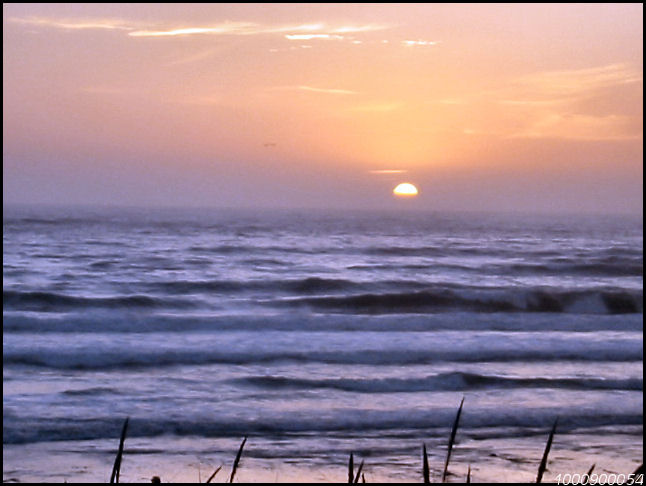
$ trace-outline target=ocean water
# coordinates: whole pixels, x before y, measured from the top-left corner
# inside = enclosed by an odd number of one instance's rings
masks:
[[[421,446],[428,447],[433,477],[441,475],[450,429],[461,399],[465,401],[450,467],[456,482],[470,464],[475,479],[501,481],[534,478],[550,427],[559,418],[550,474],[584,472],[595,462],[599,471],[627,473],[643,460],[643,227],[641,218],[374,212],[4,208],[3,217],[3,475],[6,480],[108,480],[124,419],[130,418],[121,480],[136,481],[161,473],[163,480],[180,480],[186,472],[203,481],[219,463],[228,469],[243,437],[248,437],[239,480],[298,478],[298,471],[311,471],[306,480],[345,481],[348,456],[353,451],[356,465],[364,459],[366,479],[421,481]]]

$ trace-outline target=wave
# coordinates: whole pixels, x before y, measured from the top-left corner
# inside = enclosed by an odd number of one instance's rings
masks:
[[[568,275],[581,276],[597,276],[620,277],[643,276],[643,263],[640,261],[632,261],[609,262],[607,261],[581,262],[535,263],[520,263],[487,265],[473,270],[480,272],[494,271],[497,274],[549,276],[547,275],[564,276]]]
[[[594,289],[584,290],[493,288],[462,288],[457,290],[446,287],[438,287],[422,291],[377,294],[373,293],[345,296],[329,296],[283,299],[274,303],[281,305],[296,306],[306,305],[318,309],[342,312],[371,314],[390,313],[420,313],[459,310],[475,312],[535,312],[597,314],[624,314],[643,313],[643,292],[636,290]]]
[[[18,365],[55,369],[100,370],[154,368],[189,365],[194,366],[223,364],[238,365],[254,365],[280,362],[301,363],[316,363],[346,365],[397,366],[428,364],[444,362],[470,363],[485,362],[548,362],[559,361],[602,362],[634,362],[643,360],[643,348],[640,342],[630,343],[619,341],[622,346],[590,343],[585,346],[565,346],[558,348],[548,346],[542,349],[511,348],[499,349],[494,348],[442,350],[404,350],[365,349],[353,351],[313,351],[303,352],[287,350],[244,352],[222,352],[200,349],[147,350],[143,349],[98,349],[74,351],[53,349],[35,351],[4,349],[3,354],[3,366]]]
[[[355,253],[351,248],[330,247],[326,246],[308,247],[272,245],[234,244],[221,244],[212,246],[193,245],[188,248],[188,252],[200,255],[259,255],[282,254],[287,256],[295,254],[304,255],[311,255],[345,253]]]
[[[507,246],[456,246],[441,244],[434,246],[360,246],[348,245],[342,246],[326,244],[325,240],[318,240],[316,245],[300,246],[293,244],[277,244],[267,245],[245,244],[221,244],[212,246],[194,245],[187,248],[188,252],[203,255],[255,255],[266,256],[284,255],[287,259],[291,255],[346,255],[374,257],[384,257],[386,264],[397,268],[420,264],[427,268],[444,267],[471,269],[457,262],[467,257],[504,259],[510,262],[491,266],[502,270],[521,269],[528,271],[535,270],[538,274],[561,272],[577,274],[632,276],[643,274],[643,252],[632,249],[600,250],[589,250],[575,255],[570,252],[527,248],[511,248]],[[457,256],[456,264],[446,261]],[[527,263],[517,263],[520,258]],[[379,264],[374,265],[379,269]]]
[[[196,303],[185,300],[152,297],[147,295],[132,295],[108,297],[82,297],[42,291],[25,291],[3,290],[3,309],[17,309],[48,312],[63,309],[86,308],[112,308],[112,309],[173,307],[178,308],[188,308],[195,307]]]
[[[170,281],[158,282],[146,285],[152,289],[162,290],[172,294],[182,294],[198,292],[231,292],[254,291],[258,290],[288,292],[303,294],[336,291],[353,291],[366,288],[366,284],[345,279],[335,279],[316,277],[307,277],[300,279],[273,279],[251,280],[244,281],[240,280]],[[416,283],[402,282],[401,285],[414,284]]]
[[[323,434],[327,433],[349,435],[358,433],[364,436],[375,433],[381,436],[391,433],[419,438],[445,438],[454,419],[456,407],[424,411],[419,409],[385,411],[358,409],[340,409],[335,413],[322,415],[307,413],[269,413],[259,418],[254,413],[250,418],[221,411],[202,417],[177,417],[173,419],[132,415],[128,426],[128,438],[155,437],[168,434],[181,437],[229,437],[307,434]],[[616,426],[640,426],[643,422],[643,416],[640,411],[598,410],[585,409],[566,411],[552,407],[524,409],[502,408],[498,410],[472,408],[464,410],[460,424],[460,430],[463,437],[478,437],[484,430],[488,437],[509,436],[509,428],[516,428],[513,436],[539,434],[544,437],[557,415],[561,434],[581,428]],[[123,425],[123,418],[117,417],[95,418],[48,418],[16,416],[8,412],[3,420],[3,444],[35,443],[44,441],[117,439]]]
[[[90,387],[92,388],[78,389],[74,389],[66,390],[62,392],[63,395],[72,396],[78,396],[82,397],[87,396],[110,395],[119,394],[123,393],[117,389],[108,387]]]
[[[438,314],[378,315],[318,314],[293,312],[270,315],[255,312],[247,315],[192,315],[184,310],[180,315],[160,314],[148,315],[103,309],[89,313],[83,311],[61,315],[24,313],[20,311],[5,311],[3,317],[3,332],[8,333],[140,333],[181,333],[210,331],[247,332],[285,331],[294,332],[394,332],[473,331],[494,331],[510,333],[523,332],[575,332],[585,333],[599,331],[632,332],[643,332],[643,321],[640,314],[597,315],[593,316],[570,314],[555,319],[548,314],[524,314],[520,320],[516,314],[494,314],[462,312]]]
[[[90,224],[94,223],[97,224],[105,222],[97,218],[79,217],[63,217],[59,216],[43,217],[33,217],[27,216],[25,217],[15,217],[3,218],[3,224],[18,225],[16,226],[25,225],[61,225],[59,226],[67,225]]]
[[[488,388],[552,388],[576,390],[643,390],[643,380],[635,378],[611,380],[591,378],[517,378],[484,375],[473,373],[453,372],[412,379],[391,378],[379,379],[322,379],[318,380],[310,379],[292,378],[280,376],[253,376],[231,380],[236,384],[249,385],[260,388],[274,390],[283,389],[287,390],[332,389],[350,392],[369,393],[396,393],[438,391],[461,391]]]

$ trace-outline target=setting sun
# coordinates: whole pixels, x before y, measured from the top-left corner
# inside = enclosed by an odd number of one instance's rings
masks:
[[[393,189],[393,194],[396,196],[413,197],[418,195],[418,190],[413,184],[409,183],[402,183],[398,185]]]

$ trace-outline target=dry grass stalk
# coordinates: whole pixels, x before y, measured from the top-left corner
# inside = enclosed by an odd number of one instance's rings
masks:
[[[423,457],[422,455],[423,461],[423,482],[426,484],[430,483],[430,471],[428,461],[427,452],[425,444],[423,444]]]
[[[445,464],[442,478],[442,482],[445,482],[448,471],[448,467],[452,450],[454,443],[459,421],[463,406],[464,401],[464,397],[463,397],[460,404],[451,432]]]
[[[536,483],[540,483],[542,479],[544,473],[547,467],[547,460],[551,447],[558,421],[558,417],[555,421],[550,433],[542,459],[538,471]]]
[[[206,483],[210,483],[218,472],[222,469],[222,465],[218,467],[207,480]]]
[[[119,478],[121,462],[122,458],[125,439],[129,420],[127,417],[123,426],[118,450],[111,476],[110,483],[119,483]]]
[[[237,454],[232,468],[232,472],[230,478],[229,483],[232,483],[239,464],[244,445],[245,445],[247,438],[248,437],[245,437],[242,442]]]
[[[358,483],[360,478],[361,472],[363,468],[364,464],[364,461],[362,460],[357,471],[357,473],[354,479],[353,483]]]

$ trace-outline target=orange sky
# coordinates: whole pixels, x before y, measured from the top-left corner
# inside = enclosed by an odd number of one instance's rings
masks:
[[[418,209],[641,212],[643,203],[642,81],[643,4],[374,4],[3,4],[3,201],[25,203],[376,208],[411,207]],[[419,197],[395,201],[391,189],[400,182],[414,182],[420,189]]]

